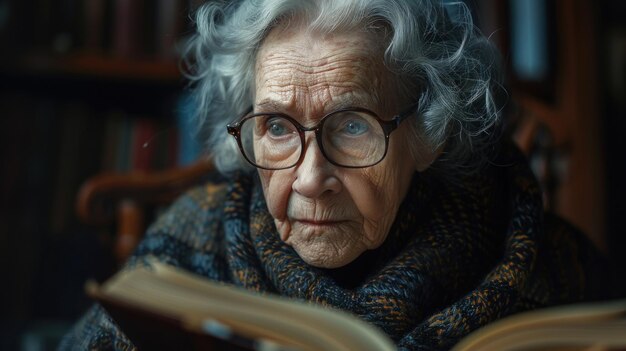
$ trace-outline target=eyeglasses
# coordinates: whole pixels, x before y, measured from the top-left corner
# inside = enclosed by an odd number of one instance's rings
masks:
[[[387,153],[390,135],[405,120],[414,113],[418,105],[414,104],[410,108],[388,120],[383,120],[370,110],[356,107],[337,110],[325,115],[317,125],[307,128],[288,115],[280,113],[261,113],[245,115],[238,121],[227,125],[227,130],[237,141],[240,151],[248,162],[258,168],[270,170],[279,170],[293,167],[303,159],[305,144],[305,132],[314,131],[318,145],[325,158],[333,165],[349,168],[360,168],[369,167],[381,162]]]

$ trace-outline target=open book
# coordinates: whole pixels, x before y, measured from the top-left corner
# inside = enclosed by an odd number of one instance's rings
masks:
[[[101,303],[139,349],[266,350],[347,350],[373,351],[396,350],[393,342],[378,329],[345,312],[305,302],[272,295],[262,295],[221,283],[213,282],[185,271],[157,262],[151,262],[149,267],[139,267],[122,271],[101,285],[90,283],[87,287],[88,293]],[[472,333],[458,344],[454,350],[591,350],[586,347],[606,347],[593,350],[626,350],[626,299],[607,303],[567,306],[524,313],[510,317]]]
[[[566,305],[526,312],[510,316],[481,328],[463,339],[451,350],[456,351],[472,351],[476,350],[487,351],[513,350],[520,351],[526,350],[539,351],[548,350],[571,351],[626,351],[626,300],[615,300],[615,301],[580,304]]]
[[[347,313],[337,310],[273,295],[262,295],[221,283],[213,282],[182,270],[157,262],[151,262],[150,267],[140,267],[118,273],[101,286],[91,283],[87,285],[87,293],[100,302],[140,350],[161,349],[254,350],[347,350],[375,351],[396,350],[393,342],[384,334],[374,327]]]

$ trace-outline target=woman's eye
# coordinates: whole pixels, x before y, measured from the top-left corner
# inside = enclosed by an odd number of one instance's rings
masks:
[[[266,125],[267,130],[270,135],[275,136],[282,136],[291,133],[291,128],[289,128],[289,123],[284,120],[280,118],[272,118],[267,120]]]
[[[351,136],[358,136],[368,132],[369,128],[369,127],[368,123],[362,120],[355,119],[351,119],[351,120],[346,121],[343,128],[343,133],[344,133]]]

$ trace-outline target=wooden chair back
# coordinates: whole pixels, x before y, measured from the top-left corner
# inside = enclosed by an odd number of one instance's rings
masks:
[[[149,173],[141,172],[124,174],[106,173],[97,175],[87,180],[79,189],[76,205],[77,215],[82,222],[92,225],[99,225],[116,224],[116,232],[114,236],[113,250],[117,263],[123,263],[133,251],[146,229],[146,215],[147,208],[167,205],[187,189],[206,180],[214,170],[213,164],[209,161],[199,161],[192,165],[176,169]]]

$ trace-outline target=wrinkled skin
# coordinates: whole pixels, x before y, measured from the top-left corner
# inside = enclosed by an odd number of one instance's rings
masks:
[[[351,169],[334,166],[325,159],[312,132],[307,132],[303,161],[291,169],[272,171],[258,169],[268,207],[282,240],[293,247],[304,261],[316,267],[335,268],[348,264],[365,251],[379,247],[385,240],[415,171],[425,169],[436,155],[423,150],[418,161],[410,157],[407,130],[401,127],[391,134],[389,149],[385,158],[375,166],[359,169]],[[257,54],[254,99],[254,112],[280,112],[290,115],[307,127],[314,125],[327,113],[344,107],[362,107],[373,111],[384,119],[389,119],[412,102],[396,100],[399,95],[393,84],[393,76],[385,67],[382,60],[382,50],[374,34],[362,32],[327,35],[310,33],[297,27],[274,29],[264,41]]]

